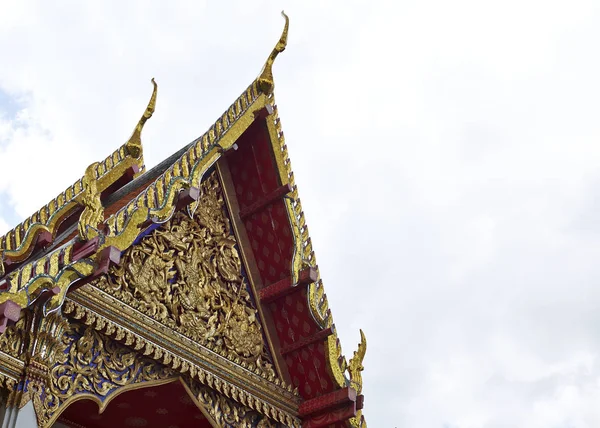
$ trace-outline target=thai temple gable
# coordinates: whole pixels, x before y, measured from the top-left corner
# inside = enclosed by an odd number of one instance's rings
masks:
[[[362,412],[362,364],[366,350],[365,334],[350,361],[343,356],[319,272],[294,179],[274,96],[273,63],[287,45],[289,20],[286,15],[284,31],[259,76],[212,125],[207,132],[149,171],[144,170],[141,131],[154,112],[157,99],[156,81],[148,105],[129,140],[104,161],[90,165],[80,180],[0,240],[0,395],[4,411],[3,428],[24,426],[25,410],[33,407],[39,426],[106,426],[134,418],[135,409],[145,409],[146,396],[166,404],[152,426],[186,402],[186,413],[176,415],[186,427],[196,417],[196,426],[301,427],[367,427]]]

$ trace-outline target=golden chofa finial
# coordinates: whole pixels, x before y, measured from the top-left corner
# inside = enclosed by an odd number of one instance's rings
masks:
[[[278,42],[268,58],[258,79],[259,86],[262,92],[266,94],[271,94],[274,87],[274,80],[272,70],[273,64],[277,55],[285,50],[287,43],[289,24],[289,18],[282,10],[282,14],[285,19],[285,25],[281,36]]]
[[[142,149],[141,134],[143,127],[146,122],[153,114],[155,110],[156,101],[157,93],[157,85],[153,77],[151,81],[154,87],[152,95],[147,107],[141,118],[138,123],[132,135],[126,144],[126,147],[129,155],[137,159],[142,155]]]

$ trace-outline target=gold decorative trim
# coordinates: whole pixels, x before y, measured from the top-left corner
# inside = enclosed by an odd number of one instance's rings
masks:
[[[122,394],[134,390],[159,386],[177,381],[180,377],[173,377],[162,379],[146,381],[126,385],[119,387],[111,392],[110,396],[103,401],[96,395],[89,393],[78,394],[69,398],[61,403],[60,407],[45,424],[46,427],[51,427],[58,419],[63,412],[72,404],[81,400],[89,400],[95,403],[98,407],[98,414],[102,414],[113,400]]]
[[[350,386],[362,390],[362,378],[359,372],[363,370],[362,363],[366,349],[366,339],[361,329],[361,343],[354,359],[352,370],[348,375],[348,364],[343,354],[337,334],[320,275],[316,259],[294,177],[274,96],[270,95],[268,101],[273,107],[273,112],[266,120],[269,134],[280,176],[281,183],[290,185],[292,190],[285,202],[294,238],[295,250],[292,259],[292,280],[294,284],[298,281],[301,270],[307,267],[313,267],[317,273],[317,280],[309,285],[308,294],[309,307],[315,321],[322,329],[331,328],[334,333],[327,338],[325,347],[328,370],[339,388]],[[356,417],[351,419],[350,423],[354,426],[366,426],[361,410]],[[354,425],[358,423],[365,425]]]
[[[82,399],[89,399],[97,403],[101,413],[115,396],[128,390],[167,383],[176,379],[171,370],[98,332],[91,327],[81,324],[71,324],[68,332],[59,337],[65,351],[60,353],[55,364],[50,368],[45,382],[41,383],[35,379],[28,382],[27,389],[32,398],[39,426],[49,428],[69,404]]]
[[[213,171],[200,185],[200,207],[191,218],[179,210],[170,220],[146,235],[122,254],[120,266],[111,266],[107,274],[93,282],[93,286],[99,288],[131,307],[204,346],[210,345],[213,351],[233,361],[254,364],[271,380],[276,376],[264,351],[262,328],[256,315],[257,311],[247,290],[247,279],[243,276],[239,245],[235,237],[227,211],[222,187],[219,181],[217,172]]]
[[[258,367],[248,365],[243,361],[238,365],[208,349],[200,346],[184,336],[142,314],[88,284],[70,294],[63,306],[64,312],[71,317],[82,320],[86,324],[147,355],[181,373],[189,376],[237,401],[247,405],[258,411],[268,411],[284,424],[287,417],[295,417],[299,403],[299,397],[293,393],[290,385],[284,388],[283,382],[277,377],[271,383],[264,376]],[[111,321],[119,319],[119,323]]]
[[[4,354],[15,359],[24,360],[25,346],[29,335],[29,331],[28,327],[31,316],[31,311],[22,311],[19,320],[14,324],[7,327],[5,331],[0,337],[0,360]],[[0,364],[0,368],[4,368],[4,364]]]
[[[94,270],[94,264],[92,260],[84,259],[78,261],[70,264],[60,270],[58,260],[60,253],[58,250],[48,256],[50,265],[47,273],[45,263],[41,263],[46,260],[33,262],[25,267],[31,270],[41,270],[33,278],[29,279],[23,287],[18,288],[18,281],[12,281],[17,276],[22,279],[23,275],[17,275],[24,272],[18,272],[9,279],[9,289],[0,294],[0,303],[10,300],[24,308],[30,305],[45,291],[54,288],[55,286],[59,288],[59,293],[51,298],[45,308],[47,312],[57,309],[62,301],[70,285],[76,280],[90,275]]]
[[[209,388],[199,385],[195,382],[185,381],[182,379],[182,384],[198,408],[202,410],[209,420],[214,426],[223,427],[238,426],[243,427],[276,428],[279,424],[274,420],[270,419],[270,415],[268,412],[262,413],[248,406],[244,403],[239,403]],[[286,427],[295,428],[301,428],[301,422],[299,419],[290,417],[284,422]]]
[[[83,179],[80,179],[62,193],[23,222],[0,238],[0,252],[4,252],[4,257],[21,258],[31,251],[31,246],[38,233],[46,231],[54,235],[67,214],[78,207],[77,201],[83,191]],[[135,165],[142,170],[143,166],[140,160],[129,157],[126,152],[125,145],[117,150],[94,168],[93,175],[97,181],[100,192],[106,189],[125,173],[125,171]]]
[[[1,352],[0,353],[0,389],[8,389],[12,390],[16,386],[23,371],[24,367],[24,362]]]
[[[230,149],[238,138],[255,121],[255,113],[261,110],[265,103],[266,97],[260,93],[256,80],[247,89],[207,132],[142,193],[105,221],[108,231],[94,257],[70,264],[74,242],[58,249],[38,260],[29,263],[9,275],[9,290],[0,294],[0,303],[10,299],[24,308],[33,302],[30,296],[37,296],[43,290],[59,286],[60,290],[59,295],[52,297],[46,305],[46,311],[53,311],[60,306],[72,282],[82,276],[88,276],[93,272],[93,268],[88,268],[83,265],[92,266],[103,249],[111,245],[122,251],[128,248],[142,231],[142,226],[149,220],[157,223],[168,221],[175,211],[179,191],[191,186],[198,186],[203,175],[226,150]],[[188,211],[193,214],[198,205],[198,200],[188,207]],[[65,271],[77,271],[78,275],[63,276]],[[59,269],[59,260],[62,256],[66,268]],[[97,183],[99,189],[103,188],[100,178]],[[84,189],[80,181],[79,193]],[[101,169],[102,163],[97,169]]]

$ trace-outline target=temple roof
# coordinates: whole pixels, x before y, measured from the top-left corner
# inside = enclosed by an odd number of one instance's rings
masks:
[[[273,152],[266,157],[273,160],[277,184],[261,199],[287,196],[281,201],[282,219],[288,222],[293,237],[288,279],[274,281],[260,290],[260,298],[265,306],[304,287],[296,306],[305,305],[310,314],[310,326],[304,328],[311,333],[287,344],[280,338],[285,355],[312,343],[322,342],[323,356],[332,385],[316,395],[309,391],[299,392],[304,401],[304,414],[309,418],[325,405],[318,401],[319,395],[336,394],[351,389],[355,397],[361,393],[362,383],[360,374],[367,343],[361,331],[361,344],[349,362],[343,357],[320,276],[290,163],[273,93],[274,85],[272,67],[276,57],[287,45],[288,18],[282,36],[269,56],[261,73],[202,136],[193,141],[147,172],[144,168],[141,138],[143,124],[153,115],[157,94],[156,82],[150,101],[131,138],[103,161],[89,165],[84,176],[31,216],[0,238],[0,329],[19,319],[19,311],[41,301],[45,315],[60,310],[68,292],[103,275],[149,226],[169,221],[176,211],[184,210],[191,215],[199,208],[198,188],[204,176],[221,159],[237,151],[241,139],[259,122],[269,137],[265,147]],[[347,416],[350,426],[365,426],[359,404],[357,413]],[[241,209],[249,215],[261,204],[269,204],[259,199],[247,202]],[[303,382],[300,374],[294,382],[293,367],[303,362],[287,361],[290,378],[297,388]],[[299,359],[312,360],[319,357],[309,354]]]

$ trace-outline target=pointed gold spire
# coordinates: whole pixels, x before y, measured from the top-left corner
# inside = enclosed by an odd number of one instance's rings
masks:
[[[285,50],[287,43],[289,24],[289,18],[282,10],[282,14],[285,19],[285,25],[281,36],[279,40],[268,58],[258,79],[258,83],[260,88],[263,93],[268,94],[272,93],[274,86],[274,80],[272,70],[273,64],[277,55]]]
[[[143,127],[146,122],[153,114],[155,110],[156,101],[157,93],[157,85],[153,77],[151,81],[154,87],[152,95],[150,100],[146,109],[133,132],[133,133],[129,140],[127,141],[126,146],[129,155],[137,159],[142,155],[142,149],[141,134]]]

